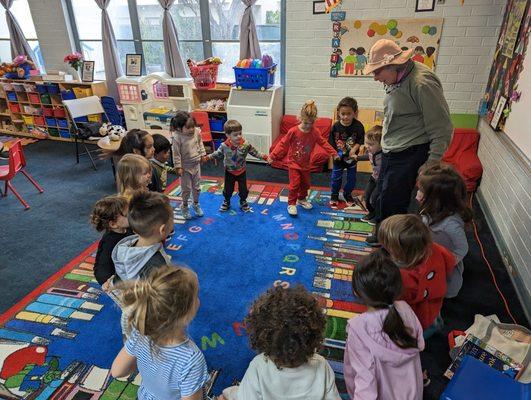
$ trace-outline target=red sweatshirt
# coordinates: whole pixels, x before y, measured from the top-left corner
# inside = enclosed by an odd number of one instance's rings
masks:
[[[326,139],[322,137],[320,131],[313,127],[310,132],[303,132],[296,126],[287,131],[288,132],[281,140],[270,155],[270,157],[274,160],[282,159],[287,152],[288,156],[288,167],[292,169],[298,169],[308,171],[310,168],[310,159],[311,153],[316,143],[322,146],[329,155],[337,156],[337,153],[334,148],[330,145]]]
[[[411,307],[417,316],[424,330],[432,324],[441,310],[443,301],[447,288],[447,278],[456,266],[456,260],[452,253],[442,246],[433,242],[430,254],[425,261],[415,267],[405,268],[400,268],[403,284],[403,288],[402,299],[406,301]]]

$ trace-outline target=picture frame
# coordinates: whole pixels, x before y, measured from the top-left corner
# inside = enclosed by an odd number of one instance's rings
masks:
[[[503,96],[500,96],[494,113],[492,119],[490,123],[491,127],[495,130],[497,130],[500,119],[503,113],[504,108],[507,101],[507,98]]]
[[[415,12],[427,12],[434,11],[435,7],[435,0],[416,0]]]
[[[142,54],[126,54],[126,76],[142,76]]]
[[[317,0],[318,1],[313,1],[313,14],[325,14],[326,12],[326,5],[325,1]]]
[[[83,61],[82,64],[81,77],[81,81],[84,82],[93,82],[94,80],[94,72],[95,62],[93,61]]]

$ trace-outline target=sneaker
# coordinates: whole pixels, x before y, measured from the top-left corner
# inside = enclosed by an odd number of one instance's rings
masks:
[[[309,210],[313,208],[313,206],[310,202],[305,199],[301,199],[303,200],[297,200],[297,204],[302,206],[304,209]]]
[[[182,215],[184,219],[188,220],[192,219],[192,216],[190,212],[189,207],[182,207],[181,212],[182,210]]]
[[[366,238],[366,242],[369,246],[374,247],[378,247],[382,245],[378,242],[378,237],[377,239],[376,235],[371,235]]]
[[[248,201],[245,201],[240,203],[240,209],[244,212],[250,212],[251,210],[251,209],[248,203],[246,202]]]
[[[329,205],[332,207],[337,207],[339,202],[339,196],[335,194],[332,194],[331,197],[331,201],[330,199]]]
[[[297,216],[298,212],[297,211],[297,206],[295,205],[288,205],[287,210],[289,215],[292,216]]]
[[[197,217],[201,217],[204,216],[203,210],[199,204],[200,203],[194,203],[193,206],[194,212]]]
[[[220,207],[220,209],[218,209],[222,212],[225,212],[229,210],[230,208],[230,203],[226,201],[224,201]]]
[[[368,222],[374,219],[375,218],[375,214],[371,212],[365,215],[365,216],[361,218],[361,221],[366,222]]]

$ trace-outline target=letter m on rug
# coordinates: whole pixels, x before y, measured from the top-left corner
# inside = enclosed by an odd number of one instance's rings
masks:
[[[211,339],[207,336],[203,336],[201,339],[201,346],[203,351],[207,350],[208,347],[214,348],[218,347],[217,346],[218,341],[221,345],[225,345],[225,341],[215,332],[211,335]]]

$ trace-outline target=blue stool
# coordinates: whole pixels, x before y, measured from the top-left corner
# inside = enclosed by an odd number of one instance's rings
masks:
[[[472,399],[491,400],[509,399],[514,400],[527,400],[531,399],[531,395],[530,384],[523,384],[510,378],[480,361],[470,356],[465,356],[455,374],[440,397],[440,400],[468,400]]]

